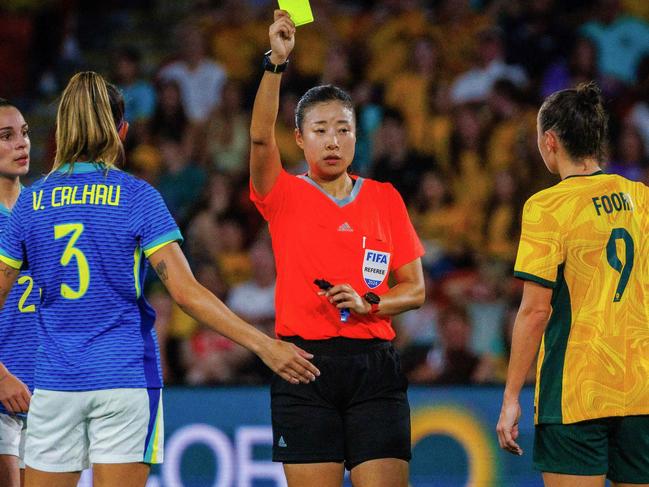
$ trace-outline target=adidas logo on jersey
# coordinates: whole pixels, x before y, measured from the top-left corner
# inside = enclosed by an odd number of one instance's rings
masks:
[[[345,222],[339,226],[338,229],[339,232],[351,232],[355,231],[353,229],[348,222]]]
[[[287,447],[287,445],[283,437],[284,436],[280,436],[279,440],[278,441],[278,446],[283,448]]]

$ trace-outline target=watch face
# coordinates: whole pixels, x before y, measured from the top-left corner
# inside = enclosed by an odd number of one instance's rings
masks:
[[[377,294],[370,292],[369,292],[364,295],[365,300],[370,304],[379,304],[380,302],[380,298]]]

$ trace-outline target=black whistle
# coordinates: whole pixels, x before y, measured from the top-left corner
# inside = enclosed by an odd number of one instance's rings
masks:
[[[314,282],[321,290],[325,291],[329,290],[333,285],[331,283],[324,279],[315,279]]]
[[[324,279],[315,279],[314,282],[320,289],[324,291],[328,291],[333,285],[328,281]],[[350,316],[350,311],[348,308],[340,309],[340,322],[346,323]]]

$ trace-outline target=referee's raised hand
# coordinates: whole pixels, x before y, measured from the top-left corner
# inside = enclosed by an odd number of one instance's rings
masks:
[[[289,15],[286,11],[278,9],[274,11],[274,22],[269,29],[269,36],[271,48],[270,60],[275,64],[282,64],[287,60],[295,45],[295,33],[296,29],[294,24]]]
[[[268,367],[285,380],[293,384],[304,383],[309,383],[315,380],[320,374],[320,372],[310,361],[314,356],[291,343],[273,339],[269,346],[259,352],[260,357]]]

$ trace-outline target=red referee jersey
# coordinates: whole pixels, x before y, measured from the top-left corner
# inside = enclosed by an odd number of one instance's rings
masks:
[[[411,223],[402,198],[392,185],[358,177],[349,198],[337,200],[328,194],[307,176],[293,176],[282,170],[270,192],[263,198],[258,195],[251,183],[251,198],[269,225],[277,269],[276,300],[276,332],[278,336],[299,336],[305,339],[325,339],[338,336],[363,339],[378,338],[390,340],[395,336],[390,317],[374,315],[360,316],[352,313],[346,323],[340,322],[340,311],[323,296],[319,296],[313,279],[322,278],[334,284],[349,283],[361,296],[370,290],[380,295],[388,291],[388,273],[422,256],[424,251]]]

